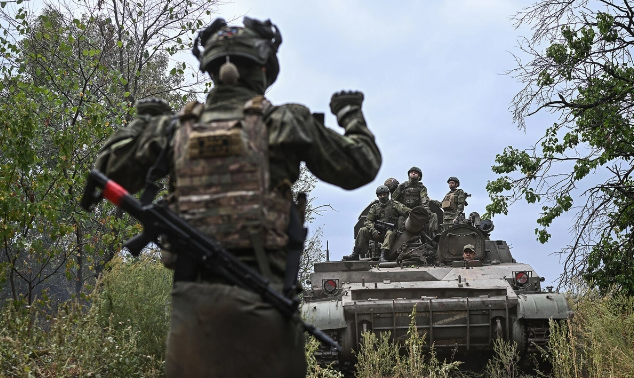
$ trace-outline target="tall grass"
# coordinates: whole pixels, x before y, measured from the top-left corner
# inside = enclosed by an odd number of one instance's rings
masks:
[[[401,346],[390,341],[390,332],[381,333],[379,337],[369,332],[364,333],[359,353],[357,354],[356,377],[361,378],[373,378],[386,377],[401,378],[420,377],[439,378],[460,377],[464,376],[459,369],[460,362],[456,361],[448,362],[446,360],[440,361],[437,357],[433,346],[430,351],[426,351],[425,334],[420,334],[415,323],[416,312],[414,308],[410,316],[411,320],[408,330],[408,337]]]
[[[574,306],[575,312],[574,318],[562,323],[551,322],[551,334],[549,352],[553,367],[553,377],[557,378],[572,377],[576,378],[613,377],[634,377],[634,298],[615,293],[602,297],[593,291],[586,291],[577,298]]]
[[[46,302],[38,300],[30,308],[21,303],[5,302],[0,309],[0,377],[163,377],[164,346],[169,323],[171,272],[150,257],[132,261],[115,260],[92,293],[81,302],[73,301],[65,303],[53,310]],[[587,291],[573,300],[574,318],[564,322],[552,322],[550,343],[544,353],[552,364],[551,378],[634,377],[634,299],[616,293],[602,297],[592,291]],[[522,373],[522,363],[513,343],[499,341],[495,343],[495,352],[482,372],[461,371],[459,362],[441,360],[434,351],[425,349],[425,335],[419,333],[412,315],[407,339],[397,346],[391,342],[389,333],[379,334],[365,333],[357,357],[355,376],[359,378],[475,377],[508,378],[546,377],[544,373]],[[331,368],[318,366],[313,354],[319,345],[313,338],[308,338],[306,352],[309,378],[341,378],[343,374]]]
[[[86,297],[87,302],[71,301],[64,303],[54,311],[44,301],[37,301],[31,308],[19,303],[6,302],[0,310],[0,377],[158,377],[163,375],[164,342],[169,314],[166,313],[171,283],[169,273],[158,263],[148,258],[133,262],[117,261],[94,292]]]

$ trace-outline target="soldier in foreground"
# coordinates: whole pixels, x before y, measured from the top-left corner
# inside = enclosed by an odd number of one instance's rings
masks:
[[[402,204],[393,200],[389,199],[389,190],[387,186],[381,185],[375,190],[379,201],[370,208],[363,227],[359,231],[355,240],[355,246],[351,255],[344,256],[342,260],[359,260],[360,255],[367,255],[369,242],[371,240],[382,242],[379,255],[372,256],[373,260],[385,261],[385,252],[390,250],[396,236],[395,232],[398,225],[399,217],[407,217],[410,209]],[[387,223],[393,226],[390,228],[381,222]]]
[[[111,137],[99,154],[96,167],[131,192],[143,189],[148,169],[154,181],[169,173],[171,208],[191,225],[222,243],[228,250],[270,280],[272,286],[281,291],[285,281],[289,251],[298,247],[289,243],[289,228],[293,210],[291,186],[298,178],[300,162],[304,161],[314,175],[324,181],[350,190],[372,182],[381,164],[381,156],[361,111],[364,95],[360,92],[338,92],[331,97],[330,107],[345,135],[340,135],[317,121],[305,106],[294,104],[272,106],[262,95],[275,81],[280,70],[276,54],[282,40],[278,28],[269,21],[263,22],[244,17],[244,27],[227,26],[224,20],[218,18],[196,38],[194,50],[202,71],[209,73],[214,84],[205,104],[189,103],[175,118],[166,107],[157,106],[152,114],[141,115],[127,127],[119,130]],[[166,355],[166,376],[172,377],[305,377],[306,369],[303,333],[296,320],[288,321],[256,294],[231,285],[180,255],[166,252],[164,262],[175,269],[172,297],[172,315]],[[290,272],[296,279],[297,271]]]
[[[445,196],[441,204],[441,206],[444,212],[443,219],[443,229],[453,225],[458,216],[464,212],[464,208],[467,204],[466,200],[467,194],[461,189],[459,189],[460,182],[457,177],[451,176],[447,181],[450,191]]]

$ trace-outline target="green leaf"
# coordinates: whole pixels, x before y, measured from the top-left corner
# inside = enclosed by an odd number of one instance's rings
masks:
[[[118,40],[117,43],[117,45],[120,49],[123,45],[122,41]]]

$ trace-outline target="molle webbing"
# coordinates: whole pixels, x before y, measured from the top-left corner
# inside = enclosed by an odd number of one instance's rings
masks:
[[[177,209],[180,216],[202,232],[213,237],[229,249],[254,248],[252,240],[261,240],[265,248],[274,249],[285,248],[288,239],[287,232],[291,200],[278,191],[269,189],[268,131],[262,119],[262,115],[270,105],[262,95],[248,101],[244,107],[244,118],[206,123],[197,123],[198,117],[183,118],[174,138],[174,145]],[[262,238],[253,238],[254,232],[259,233]]]
[[[413,205],[419,205],[421,201],[420,195],[421,187],[415,184],[410,184],[404,189],[403,201],[406,206],[411,207],[416,207]]]

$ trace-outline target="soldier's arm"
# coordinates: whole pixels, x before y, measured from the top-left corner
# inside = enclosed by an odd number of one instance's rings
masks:
[[[403,194],[402,184],[399,184],[399,185],[392,195],[392,199],[395,201],[401,202],[401,198]]]
[[[326,127],[312,117],[310,111],[305,107],[294,103],[277,107],[267,115],[267,123],[270,127],[269,141],[272,148],[280,148],[285,156],[294,156],[299,160],[305,162],[307,167],[317,178],[348,190],[357,188],[370,182],[376,177],[382,161],[381,155],[373,135],[368,129],[360,107],[346,115],[339,123],[345,130],[344,136]]]
[[[429,205],[430,199],[428,195],[427,189],[423,184],[421,191],[420,190],[421,205],[428,210],[429,210]]]
[[[463,213],[465,205],[466,195],[464,191],[460,189],[459,188],[456,194],[456,199],[457,209],[458,213]]]
[[[364,222],[364,226],[367,228],[371,235],[375,230],[375,219],[376,221],[375,207],[373,206],[368,213]]]
[[[410,208],[401,203],[397,201],[395,201],[393,202],[394,208],[398,213],[401,216],[407,217],[409,214],[411,210]]]
[[[163,148],[168,142],[165,136],[165,129],[171,120],[171,116],[163,116],[160,122],[149,122],[150,117],[137,117],[126,127],[118,130],[111,136],[99,152],[95,165],[97,169],[132,193],[138,192],[144,187],[147,171],[152,167]]]

